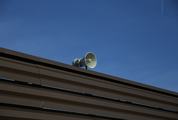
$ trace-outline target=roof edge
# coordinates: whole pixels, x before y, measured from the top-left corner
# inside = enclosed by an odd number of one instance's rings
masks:
[[[137,82],[114,76],[102,73],[96,72],[95,71],[87,70],[75,67],[71,65],[65,64],[60,62],[47,59],[31,55],[16,51],[0,47],[0,55],[3,57],[20,60],[21,61],[34,63],[43,65],[48,66],[55,67],[56,69],[59,68],[65,71],[69,71],[77,74],[81,74],[92,77],[105,79],[105,80],[117,83],[127,84],[128,85],[138,87],[143,89],[147,89],[148,90],[165,94],[178,97],[178,93],[173,91],[168,90],[161,88],[149,85]]]

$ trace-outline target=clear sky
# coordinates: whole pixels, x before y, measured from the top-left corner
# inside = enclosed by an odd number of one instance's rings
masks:
[[[94,71],[100,72],[120,77],[139,82],[159,87],[178,92],[178,0],[0,0],[0,47],[4,47],[53,60],[68,64],[76,57],[82,57],[88,50],[96,53],[98,60],[98,64]]]

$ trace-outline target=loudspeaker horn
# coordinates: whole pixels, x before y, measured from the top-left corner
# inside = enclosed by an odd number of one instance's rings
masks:
[[[89,68],[95,68],[97,64],[96,54],[95,56],[95,54],[91,52],[87,52],[83,58],[82,59],[78,58],[74,59],[73,63],[72,64],[77,67],[85,67],[86,69]]]

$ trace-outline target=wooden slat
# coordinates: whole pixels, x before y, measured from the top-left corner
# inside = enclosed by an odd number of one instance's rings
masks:
[[[116,119],[100,117],[101,116],[95,116],[83,114],[78,114],[66,112],[43,109],[29,108],[30,107],[21,106],[3,105],[0,104],[0,115],[2,119],[3,120],[124,120],[122,119]]]

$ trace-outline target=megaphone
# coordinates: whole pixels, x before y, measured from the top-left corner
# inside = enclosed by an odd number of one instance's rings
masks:
[[[97,63],[96,55],[94,54],[95,53],[90,52],[86,53],[84,57],[80,59],[81,58],[75,58],[73,62],[72,63],[73,66],[80,67],[85,67],[86,69],[89,68],[95,68]]]

